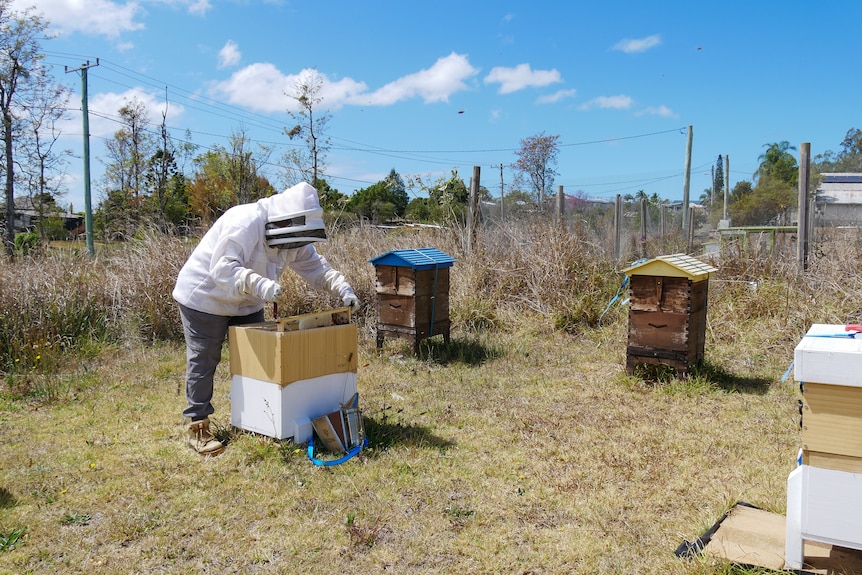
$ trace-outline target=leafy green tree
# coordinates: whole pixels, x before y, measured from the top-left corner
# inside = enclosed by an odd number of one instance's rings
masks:
[[[507,218],[515,218],[522,217],[527,214],[535,212],[536,208],[535,197],[528,192],[518,189],[512,189],[504,195],[504,212]]]
[[[862,172],[862,130],[851,128],[846,134],[841,144],[842,148],[837,154],[829,150],[823,154],[816,156],[812,161],[812,171],[817,173],[836,172]]]
[[[714,171],[713,187],[711,201],[713,201],[723,192],[725,184],[724,171],[724,161],[723,156],[719,153],[716,163]]]
[[[798,205],[798,192],[796,188],[780,178],[773,176],[765,175],[760,178],[756,187],[748,193],[740,193],[728,206],[728,211],[734,225],[741,226],[770,225],[787,225],[786,216],[788,208]],[[736,193],[739,184],[733,189]]]
[[[433,217],[435,204],[428,197],[418,197],[411,200],[405,211],[405,219],[415,222],[424,223],[428,223],[433,221]]]
[[[225,211],[236,204],[252,202],[272,194],[275,190],[266,177],[259,173],[258,162],[254,155],[238,143],[246,136],[238,135],[231,151],[219,146],[195,158],[196,169],[188,189],[191,216],[197,218],[205,225],[214,221]]]
[[[426,188],[433,207],[432,220],[442,224],[458,223],[462,224],[466,222],[470,192],[467,186],[456,170],[452,170],[448,178],[440,178]]]
[[[133,99],[124,104],[118,111],[122,126],[105,145],[107,156],[104,173],[104,201],[119,193],[127,195],[127,200],[121,201],[114,196],[100,209],[124,210],[106,215],[104,221],[111,224],[105,230],[112,239],[130,238],[147,218],[146,208],[149,193],[146,174],[151,157],[155,154],[157,147],[153,136],[149,129],[150,124],[145,104],[141,100]]]
[[[380,223],[398,216],[403,216],[406,210],[409,198],[402,178],[393,168],[385,179],[367,188],[357,190],[347,203],[347,209],[352,212],[375,223]]]
[[[321,206],[326,212],[338,212],[344,210],[350,198],[345,194],[334,188],[324,179],[321,178],[316,181],[315,187],[318,192]]]
[[[728,205],[734,202],[740,201],[749,196],[753,193],[753,188],[752,183],[746,180],[740,180],[730,192],[730,196],[728,201]]]
[[[787,141],[763,145],[768,149],[758,157],[760,164],[754,175],[754,180],[757,185],[762,177],[768,177],[779,180],[795,187],[798,179],[798,167],[796,158],[789,151],[796,151],[795,147],[790,145]]]

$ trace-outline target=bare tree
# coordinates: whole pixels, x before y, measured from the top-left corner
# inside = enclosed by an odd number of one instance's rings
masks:
[[[128,101],[118,111],[123,125],[105,145],[108,159],[105,165],[105,198],[102,203],[105,221],[114,222],[104,230],[117,238],[134,234],[141,220],[142,215],[141,211],[147,194],[146,181],[147,164],[157,148],[153,135],[149,130],[149,121],[145,104],[139,100]]]
[[[0,120],[3,143],[5,187],[6,216],[4,241],[7,255],[12,256],[14,244],[15,183],[15,137],[21,110],[21,102],[27,92],[39,78],[43,78],[48,74],[40,62],[44,56],[41,51],[40,41],[48,24],[29,9],[23,12],[15,12],[11,10],[12,0],[0,0]]]
[[[66,107],[70,95],[63,86],[50,82],[46,76],[38,79],[28,94],[26,101],[22,103],[23,111],[22,117],[21,136],[18,141],[23,156],[26,161],[21,164],[19,172],[24,182],[34,210],[38,212],[41,237],[46,235],[44,227],[45,219],[50,213],[58,211],[57,200],[64,195],[62,180],[67,160],[73,153],[68,149],[59,151],[55,148],[61,134],[57,127],[57,123],[67,116]]]
[[[520,149],[515,152],[518,158],[512,167],[526,177],[529,181],[538,200],[538,205],[543,209],[547,191],[553,187],[559,144],[559,135],[547,136],[542,132],[537,135],[522,139]]]
[[[288,114],[297,124],[285,132],[291,140],[301,138],[305,145],[304,149],[296,148],[286,153],[284,159],[286,163],[288,186],[302,181],[307,181],[317,189],[325,163],[325,157],[330,147],[329,139],[325,134],[325,130],[331,117],[330,113],[317,113],[317,106],[324,100],[320,94],[323,87],[323,78],[313,72],[303,76],[296,84],[294,94],[287,94],[298,102],[298,111],[288,110]]]

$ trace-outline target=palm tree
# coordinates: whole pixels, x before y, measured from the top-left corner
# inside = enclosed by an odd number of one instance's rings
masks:
[[[798,170],[796,158],[788,152],[797,150],[795,146],[791,146],[787,140],[770,144],[763,144],[768,149],[757,158],[761,163],[753,176],[755,183],[764,176],[776,178],[786,183],[795,185],[798,175]]]

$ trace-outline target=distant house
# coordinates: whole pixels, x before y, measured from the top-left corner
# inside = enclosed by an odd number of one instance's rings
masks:
[[[821,183],[815,194],[814,218],[816,226],[837,227],[855,227],[862,226],[862,173],[823,173]]]
[[[15,197],[14,226],[16,233],[22,232],[35,231],[41,218],[56,217],[61,219],[68,233],[73,234],[83,226],[85,217],[81,214],[73,213],[71,204],[66,210],[54,205],[50,205],[40,210],[29,196]],[[5,214],[5,203],[1,208]]]

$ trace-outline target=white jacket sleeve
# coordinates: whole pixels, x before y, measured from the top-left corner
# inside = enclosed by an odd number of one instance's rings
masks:
[[[288,266],[309,283],[314,289],[327,291],[334,296],[343,299],[346,294],[353,293],[353,289],[341,272],[332,268],[328,261],[311,246],[307,246],[294,250],[284,250],[297,252],[294,260],[286,262]]]

